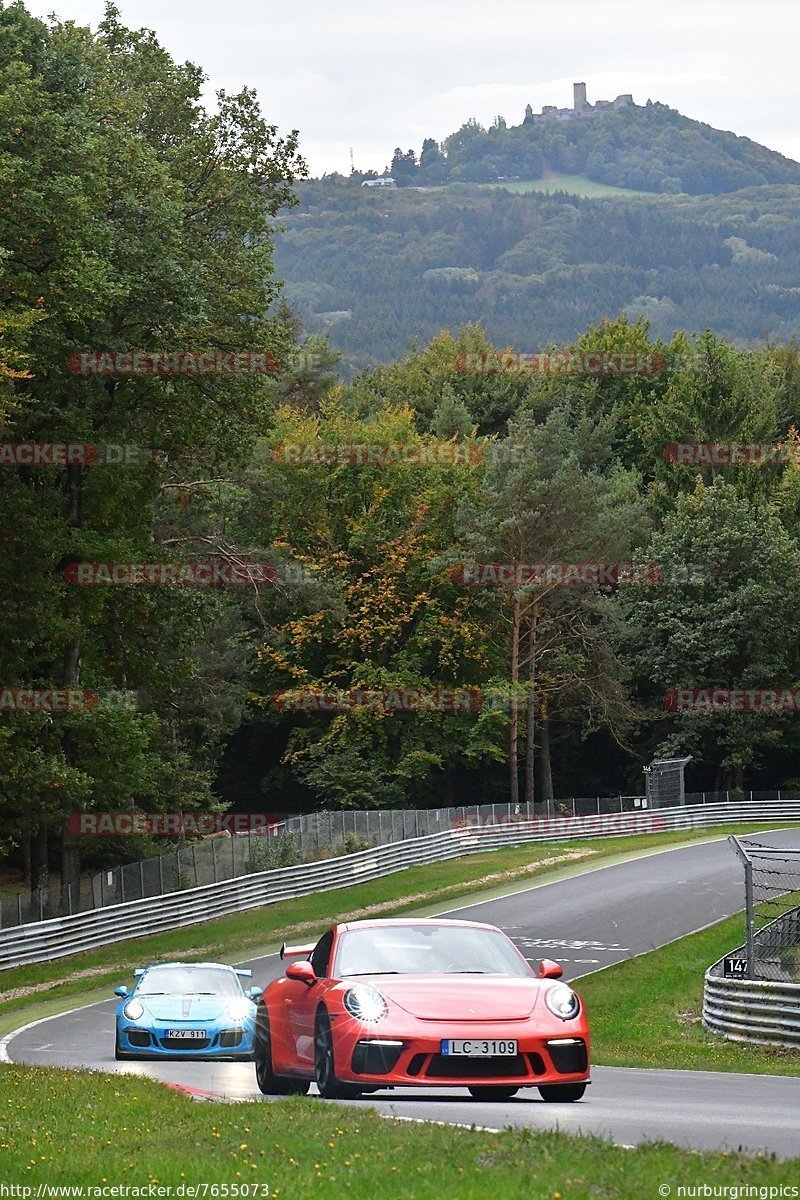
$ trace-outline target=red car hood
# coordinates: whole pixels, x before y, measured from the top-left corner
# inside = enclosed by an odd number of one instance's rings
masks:
[[[475,1021],[524,1020],[531,1015],[541,988],[539,981],[532,978],[464,975],[454,974],[450,976],[386,976],[373,978],[369,982],[388,999],[418,1019],[442,1021]]]

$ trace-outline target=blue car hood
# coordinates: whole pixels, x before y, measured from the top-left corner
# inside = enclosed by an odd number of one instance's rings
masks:
[[[158,1022],[180,1022],[189,1021],[201,1024],[222,1022],[229,1023],[231,1019],[228,1014],[228,1009],[236,998],[229,997],[177,994],[173,995],[137,997],[145,1008],[145,1015]]]

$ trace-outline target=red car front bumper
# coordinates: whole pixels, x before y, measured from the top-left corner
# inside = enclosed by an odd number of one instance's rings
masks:
[[[426,1022],[414,1022],[416,1030],[396,1034],[342,1018],[333,1022],[335,1071],[338,1079],[367,1086],[385,1087],[392,1086],[509,1086],[526,1087],[589,1081],[589,1034],[579,1021],[569,1023],[573,1028],[531,1033],[531,1023],[502,1022],[503,1029],[457,1025],[445,1030],[437,1023],[435,1031],[419,1030]],[[471,1057],[443,1053],[443,1041],[454,1039],[485,1039],[517,1040],[518,1054]]]

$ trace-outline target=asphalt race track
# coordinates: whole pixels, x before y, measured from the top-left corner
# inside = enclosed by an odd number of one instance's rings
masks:
[[[357,1101],[390,1116],[502,1128],[509,1125],[599,1134],[624,1145],[658,1139],[697,1149],[767,1151],[784,1158],[800,1154],[800,1078],[595,1067],[592,1084],[581,1102],[563,1105],[543,1104],[535,1090],[523,1091],[510,1101],[483,1104],[460,1090],[400,1089]],[[563,963],[565,979],[573,979],[662,945],[741,910],[743,906],[743,873],[737,857],[724,840],[661,852],[552,883],[533,885],[503,897],[446,910],[449,915],[490,922],[503,928],[531,961],[547,956]],[[147,1076],[227,1098],[261,1100],[251,1063],[116,1062],[113,1057],[114,999],[39,1022],[3,1040],[6,1055],[12,1061],[36,1065],[84,1067]],[[262,985],[281,974],[277,955],[244,963],[254,971],[254,983]],[[800,829],[751,834],[751,840],[776,845],[800,846]]]

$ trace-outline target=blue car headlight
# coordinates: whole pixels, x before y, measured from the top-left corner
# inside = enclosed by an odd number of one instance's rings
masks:
[[[251,1014],[253,1010],[252,1002],[244,998],[237,998],[232,1001],[227,1010],[228,1015],[233,1022],[237,1023],[243,1023]]]
[[[122,1011],[124,1016],[131,1021],[138,1021],[142,1016],[144,1012],[144,1008],[140,1001],[135,999],[126,1003],[123,1007]]]

